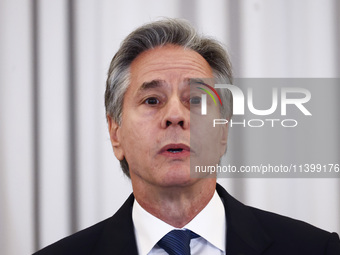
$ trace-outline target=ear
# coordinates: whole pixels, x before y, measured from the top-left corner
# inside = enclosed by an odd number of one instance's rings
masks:
[[[118,160],[123,160],[124,158],[124,151],[121,142],[121,133],[120,135],[121,130],[121,126],[117,125],[119,124],[115,122],[111,116],[107,115],[108,126],[110,137],[111,142],[113,149],[115,155]]]
[[[221,148],[220,153],[220,157],[222,157],[225,153],[227,148],[228,132],[229,127],[227,122],[225,125],[221,125],[221,137],[220,144]]]

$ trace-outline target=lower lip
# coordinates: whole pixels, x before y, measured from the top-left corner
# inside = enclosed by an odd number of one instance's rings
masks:
[[[182,150],[181,152],[175,152],[175,153],[167,151],[162,152],[161,155],[172,158],[182,158],[190,156],[190,151],[186,150]]]

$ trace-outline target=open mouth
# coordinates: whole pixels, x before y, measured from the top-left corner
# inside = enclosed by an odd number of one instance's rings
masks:
[[[174,155],[181,156],[186,156],[190,155],[190,147],[185,144],[180,143],[178,144],[169,144],[163,147],[160,151],[161,154],[170,156],[171,155],[176,156]]]
[[[178,153],[183,151],[183,149],[181,148],[171,148],[166,151],[173,153]]]

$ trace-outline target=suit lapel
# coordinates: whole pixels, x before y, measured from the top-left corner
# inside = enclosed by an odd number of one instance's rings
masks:
[[[118,211],[111,217],[106,225],[93,253],[91,254],[97,254],[104,255],[108,254],[123,255],[129,254],[130,255],[138,255],[137,249],[132,218],[132,207],[134,199],[133,193],[130,196]]]
[[[264,251],[272,242],[261,226],[260,223],[250,209],[235,199],[230,195],[218,184],[217,185],[216,189],[224,204],[225,208],[227,223],[227,245],[226,250],[227,255],[245,255],[250,254],[255,255],[262,254]],[[136,255],[138,254],[132,219],[132,209],[134,198],[132,193],[121,208],[117,211],[115,215],[111,217],[106,225],[100,238],[92,254],[99,254],[104,255],[108,254],[123,255]]]
[[[272,242],[262,227],[260,223],[250,209],[250,208],[244,205],[229,195],[218,183],[216,189],[222,200],[224,204],[225,208],[227,223],[227,245],[226,250],[227,255],[231,255],[262,254],[264,251]]]

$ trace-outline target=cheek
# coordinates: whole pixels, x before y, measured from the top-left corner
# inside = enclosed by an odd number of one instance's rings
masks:
[[[144,119],[133,119],[133,122],[130,118],[130,121],[126,121],[123,125],[122,140],[122,144],[127,157],[139,157],[139,156],[143,157],[147,152],[148,148],[152,147],[152,138],[156,137],[152,126],[148,124],[149,122]]]
[[[190,140],[193,145],[197,147],[198,152],[197,159],[195,159],[203,165],[206,164],[210,164],[215,161],[218,162],[220,157],[223,150],[222,140],[224,135],[222,125],[217,125],[213,128],[213,120],[219,118],[219,112],[211,112],[205,116],[197,115],[191,118],[191,133]]]

